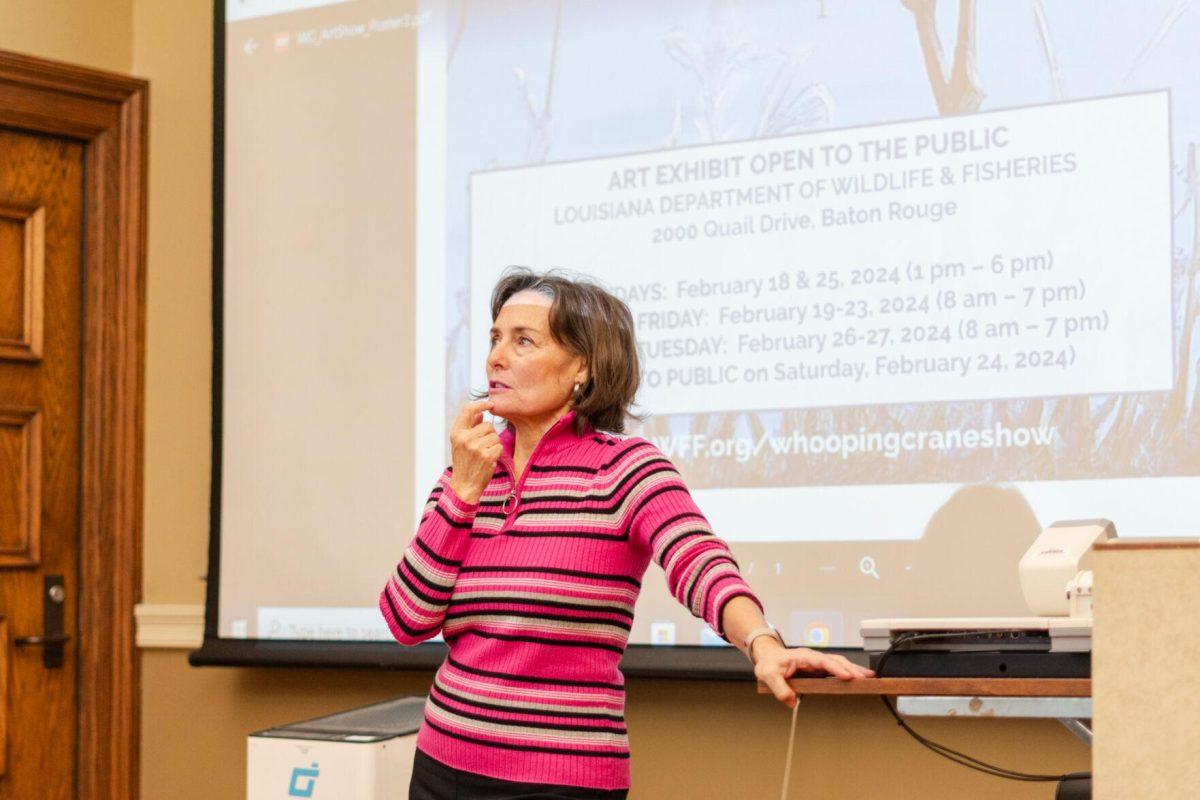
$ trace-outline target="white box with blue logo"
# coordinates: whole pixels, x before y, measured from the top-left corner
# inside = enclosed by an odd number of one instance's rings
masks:
[[[253,733],[248,737],[247,800],[288,800],[292,798],[311,798],[315,800],[389,800],[407,795],[416,743],[416,734],[422,720],[425,697],[404,697],[368,706]]]

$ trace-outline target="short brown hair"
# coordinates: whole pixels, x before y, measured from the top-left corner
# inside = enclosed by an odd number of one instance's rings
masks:
[[[572,406],[576,412],[576,432],[582,433],[586,423],[596,429],[616,433],[624,433],[627,418],[642,419],[631,411],[640,380],[639,362],[632,314],[624,302],[591,280],[580,277],[570,277],[561,270],[538,273],[527,268],[514,266],[506,269],[492,292],[491,313],[493,323],[511,295],[524,290],[538,291],[552,298],[549,314],[550,335],[574,355],[582,355],[588,368],[588,378],[578,394],[572,396]]]

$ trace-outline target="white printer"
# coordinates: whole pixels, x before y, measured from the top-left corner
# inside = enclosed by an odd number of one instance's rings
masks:
[[[885,676],[1030,677],[1087,677],[1090,673],[1092,621],[1091,545],[1117,537],[1114,524],[1107,519],[1060,521],[1043,530],[1018,563],[1021,588],[1032,617],[903,618],[863,620],[860,632],[873,669],[887,652]]]
[[[257,732],[248,736],[247,800],[290,800],[295,797],[315,800],[383,800],[407,795],[417,734],[423,715],[425,697],[402,697],[385,702]]]

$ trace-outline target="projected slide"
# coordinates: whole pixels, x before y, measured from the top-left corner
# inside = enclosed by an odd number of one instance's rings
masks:
[[[644,386],[639,402],[657,414],[862,405],[1167,390],[1174,378],[1170,330],[1170,208],[1168,96],[1160,93],[778,139],[474,174],[471,183],[472,319],[487,319],[489,292],[500,264],[573,264],[604,277],[627,299],[638,323]],[[851,457],[879,438],[854,431],[829,441],[832,452]],[[786,443],[762,436],[749,453],[728,452],[742,462]],[[471,374],[484,374],[485,343],[475,337]],[[826,439],[800,440],[819,453]],[[998,447],[994,431],[979,446]],[[725,452],[714,440],[712,457]]]
[[[475,173],[470,182],[471,319],[487,320],[489,291],[503,264],[571,264],[590,274],[601,274],[631,305],[638,327],[643,374],[642,407],[658,415],[824,408],[830,419],[720,436],[648,428],[663,452],[680,461],[714,463],[707,486],[764,486],[781,459],[838,459],[851,474],[863,461],[877,466],[869,482],[961,481],[960,453],[987,453],[996,477],[1051,477],[1021,470],[1031,453],[1062,453],[1082,431],[1044,421],[1025,426],[983,416],[933,428],[864,420],[844,407],[1165,391],[1172,387],[1171,268],[1168,95],[1158,92],[833,132]],[[763,538],[762,521],[732,512],[721,529],[736,540]],[[471,374],[484,374],[485,340],[474,337]],[[747,495],[728,491],[710,496],[725,508],[741,504]],[[808,484],[835,481],[797,469],[793,479]],[[900,454],[926,454],[920,467]]]
[[[339,382],[300,393],[313,414],[341,414],[350,395],[372,398],[348,423],[395,439],[388,409],[415,407],[416,451],[365,455],[360,434],[321,442],[326,464],[378,459],[372,492],[329,495],[354,511],[352,570],[358,582],[399,555],[415,521],[395,519],[399,491],[415,513],[445,463],[447,426],[470,391],[483,388],[491,287],[507,265],[565,269],[593,277],[628,302],[637,326],[642,383],[631,434],[650,438],[676,465],[789,642],[857,647],[859,619],[879,616],[1024,614],[1015,564],[1042,527],[1058,519],[1111,517],[1121,536],[1200,536],[1200,208],[1200,47],[1200,5],[1164,0],[1110,3],[1096,15],[1067,0],[662,2],[550,0],[402,4],[361,2],[291,4],[289,12],[230,22],[228,47],[274,42],[269,71],[261,54],[232,56],[229,83],[261,81],[227,121],[229,148],[269,123],[275,139],[227,174],[260,197],[273,164],[336,163],[312,186],[291,185],[240,214],[226,245],[226,271],[245,269],[244,286],[227,276],[227,302],[256,307],[250,277],[274,266],[298,286],[330,267],[309,255],[351,246],[355,258],[337,263],[371,313],[344,312],[346,337],[412,349],[416,384],[400,386],[380,360],[344,347],[336,353]],[[333,511],[317,525],[284,499],[241,489],[223,506],[221,634],[268,638],[388,638],[373,626],[371,585],[314,586],[338,550]],[[646,575],[631,644],[721,644],[670,597],[654,566]],[[226,435],[226,482],[270,460],[284,474],[306,473],[305,507],[322,504],[321,465],[313,451]],[[382,179],[396,154],[402,108],[415,115],[415,195]],[[416,267],[379,240],[389,214],[416,214]],[[337,71],[318,104],[276,108],[270,96],[326,71]],[[274,533],[308,544],[262,581],[263,540]],[[352,232],[325,230],[320,208],[360,205],[374,222]],[[385,320],[400,277],[411,274],[414,319]],[[267,399],[239,401],[227,384],[227,413],[269,418]],[[270,360],[239,362],[235,314],[225,359],[261,377]],[[415,459],[410,484],[388,489],[400,459]],[[405,34],[416,48],[415,64],[393,57]],[[312,295],[338,296],[338,281],[315,280]],[[290,299],[269,297],[282,331]],[[337,118],[354,139],[314,120]],[[307,306],[297,303],[290,319],[302,327]],[[296,363],[321,373],[309,350]],[[263,330],[246,312],[242,331]]]

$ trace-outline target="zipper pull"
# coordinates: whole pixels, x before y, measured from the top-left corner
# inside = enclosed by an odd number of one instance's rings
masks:
[[[510,482],[510,490],[502,504],[501,509],[506,517],[517,507],[517,493],[518,483],[515,469],[515,465],[511,459],[506,456],[502,456],[501,463],[508,474]]]

